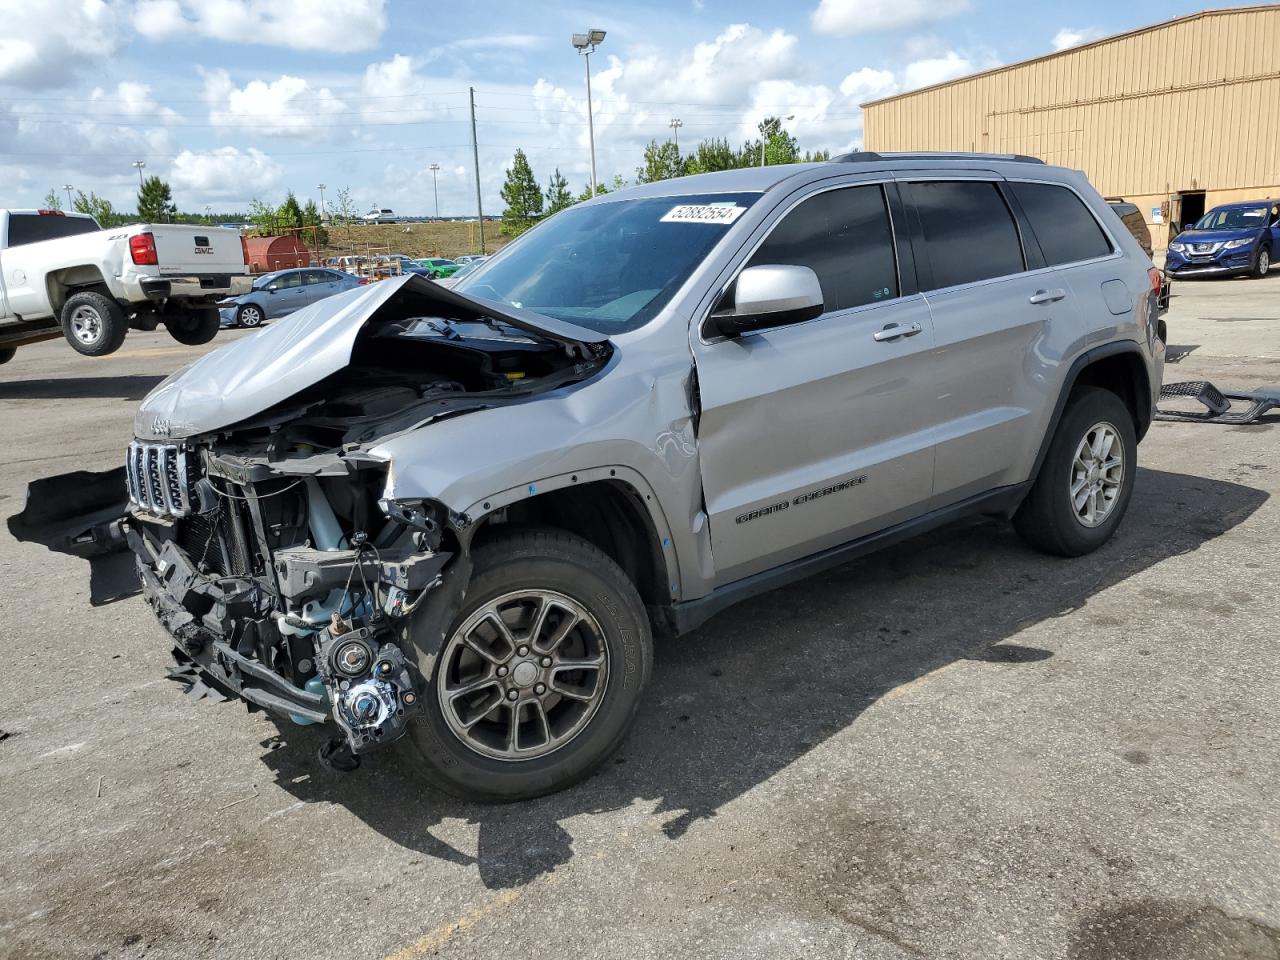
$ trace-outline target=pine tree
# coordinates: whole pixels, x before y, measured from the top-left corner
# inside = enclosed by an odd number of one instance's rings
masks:
[[[684,174],[695,174],[733,169],[742,166],[742,157],[731,148],[727,140],[712,138],[700,142],[695,151],[684,159]]]
[[[169,185],[155,175],[145,180],[138,193],[138,218],[144,222],[168,222],[176,212]]]
[[[118,226],[126,219],[115,211],[110,201],[91,191],[88,195],[81,191],[77,191],[73,204],[74,212],[91,215],[103,229]]]
[[[669,140],[663,141],[651,140],[644,150],[644,164],[637,169],[637,183],[651,183],[683,175],[683,165],[678,148],[675,143]]]
[[[277,218],[279,225],[279,229],[284,230],[300,228],[304,225],[302,210],[292,190],[290,190],[277,213]]]
[[[318,246],[328,245],[328,231],[322,227],[321,216],[315,200],[309,200],[301,212],[302,222],[308,235],[314,234],[315,242]]]
[[[515,237],[530,228],[543,212],[543,197],[523,149],[517,149],[500,194],[506,205],[502,215],[502,233]]]
[[[50,210],[62,210],[62,201],[58,192],[55,188],[51,188],[44,199],[43,208]]]
[[[575,201],[568,188],[567,180],[563,177],[558,168],[556,168],[545,193],[547,215],[551,215],[572,205]]]

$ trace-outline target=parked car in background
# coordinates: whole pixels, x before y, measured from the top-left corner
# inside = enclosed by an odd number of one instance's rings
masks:
[[[83,470],[39,481],[8,526],[16,536],[94,558],[90,596],[101,600],[110,566],[132,571],[190,684],[325,729],[324,760],[344,769],[405,736],[394,760],[416,767],[425,781],[472,800],[507,801],[550,793],[586,776],[618,748],[639,712],[673,710],[667,699],[643,696],[653,657],[651,631],[686,633],[732,603],[762,594],[947,522],[979,516],[1008,518],[1033,548],[1077,558],[1106,545],[1127,512],[1160,385],[1166,347],[1155,335],[1160,274],[1079,171],[984,155],[883,155],[864,152],[818,163],[745,168],[643,184],[580,203],[539,224],[452,291],[409,275],[348,292],[278,326],[205,355],[153,390],[138,409],[124,465],[97,475]],[[759,748],[761,730],[743,729],[741,752]],[[155,658],[138,656],[134,684],[154,671]]]
[[[463,265],[472,261],[488,259],[488,257],[484,255],[463,255],[453,258],[454,262]]]
[[[1260,200],[1218,206],[1209,211],[1192,226],[1181,233],[1169,245],[1165,269],[1171,276],[1191,276],[1213,274],[1248,274],[1258,278],[1266,276],[1280,247],[1280,200]]]
[[[362,217],[363,221],[367,224],[392,224],[398,222],[400,218],[395,215],[394,211],[388,208],[373,208]]]
[[[488,261],[489,257],[483,256],[481,257],[470,257],[453,275],[438,280],[439,285],[446,288],[450,288],[472,274],[484,263]]]
[[[120,348],[129,329],[154,330],[163,323],[173,338],[188,346],[207,343],[218,333],[219,323],[215,302],[233,291],[233,279],[248,276],[246,248],[239,233],[214,227],[176,224],[137,224],[103,231],[91,216],[54,210],[0,210],[0,364],[12,358],[17,347],[63,336],[79,354],[102,357]]]
[[[421,258],[414,262],[428,271],[427,275],[435,279],[439,279],[451,276],[460,269],[460,264],[452,260],[441,258]]]
[[[1149,230],[1142,212],[1135,204],[1121,200],[1107,200],[1108,204],[1120,219],[1124,226],[1137,241],[1149,258],[1153,256],[1154,251]]]
[[[296,268],[263,275],[255,280],[249,293],[222,301],[218,304],[221,321],[225,325],[255,328],[267,320],[279,318],[334,294],[368,283],[368,279],[325,268]]]

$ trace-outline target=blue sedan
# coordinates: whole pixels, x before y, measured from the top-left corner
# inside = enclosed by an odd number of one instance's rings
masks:
[[[357,277],[337,270],[325,268],[296,268],[265,274],[255,279],[248,293],[222,301],[218,306],[223,324],[244,327],[257,327],[266,320],[282,317],[326,297],[370,282],[365,278]]]

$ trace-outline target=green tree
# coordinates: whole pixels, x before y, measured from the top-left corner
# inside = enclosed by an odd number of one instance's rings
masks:
[[[541,217],[543,209],[543,196],[523,150],[517,148],[500,194],[506,205],[502,215],[502,233],[515,237],[528,229]]]
[[[576,197],[576,202],[582,202],[591,199],[593,195],[591,191],[590,183],[584,185],[582,192]],[[604,195],[610,192],[608,187],[602,183],[597,183],[594,196]]]
[[[277,223],[278,215],[276,208],[255,198],[250,203],[248,218],[254,234],[258,236],[270,236],[275,234],[278,229]]]
[[[73,204],[74,212],[91,215],[98,223],[104,229],[121,225],[127,219],[116,212],[110,201],[91,191],[88,195],[81,191],[77,191]]]
[[[287,194],[286,199],[281,205],[277,213],[278,229],[285,230],[303,227],[303,211],[291,189]]]
[[[741,153],[741,166],[770,165],[793,163],[799,160],[797,140],[783,129],[781,119],[776,117],[766,117],[758,126],[760,137],[744,144]]]
[[[356,208],[350,196],[349,186],[337,192],[335,204],[333,204],[331,216],[335,216],[337,220],[345,224],[348,242],[352,241],[351,223],[355,216]]]
[[[675,143],[669,140],[651,140],[644,150],[642,166],[637,168],[637,182],[642,184],[664,180],[683,175],[684,169],[678,148]]]
[[[57,190],[51,187],[44,200],[43,205],[43,209],[54,210],[62,210],[62,200]]]
[[[694,152],[684,158],[684,173],[688,175],[733,169],[742,165],[742,156],[730,146],[727,140],[712,138],[701,141]]]
[[[314,200],[309,200],[302,211],[302,225],[308,229],[304,232],[309,236],[314,235],[316,244],[320,246],[326,245],[329,239],[327,230],[323,228],[320,213],[317,205]]]
[[[545,193],[546,209],[548,216],[570,206],[574,203],[574,199],[568,188],[568,182],[562,175],[558,168],[556,168]]]
[[[145,179],[138,193],[138,218],[144,222],[167,222],[176,212],[169,185],[156,176]]]

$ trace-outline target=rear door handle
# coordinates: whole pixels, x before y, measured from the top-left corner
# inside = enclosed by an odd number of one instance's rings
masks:
[[[873,339],[878,342],[887,342],[916,335],[923,331],[920,323],[916,322],[905,326],[894,323],[888,324],[881,330],[873,333]]]
[[[1066,297],[1066,291],[1060,288],[1049,290],[1039,290],[1029,297],[1029,302],[1034,305],[1038,305],[1060,301]]]

